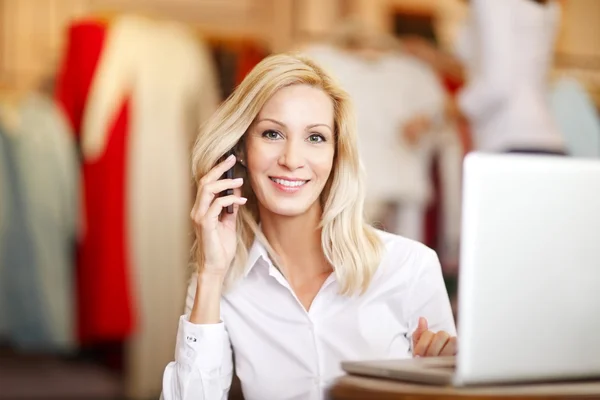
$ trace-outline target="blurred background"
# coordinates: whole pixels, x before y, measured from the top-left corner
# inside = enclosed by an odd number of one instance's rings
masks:
[[[147,399],[159,397],[163,369],[173,357],[178,317],[183,310],[192,232],[188,217],[195,193],[190,175],[189,152],[198,128],[262,57],[291,49],[307,53],[333,72],[353,97],[357,111],[361,152],[368,174],[367,218],[380,228],[419,240],[438,251],[451,297],[455,299],[460,244],[461,164],[466,153],[478,149],[471,121],[455,98],[469,84],[470,70],[457,50],[459,39],[472,13],[470,1],[459,0],[0,0],[0,398],[50,398]],[[547,104],[565,143],[565,153],[573,157],[600,157],[600,0],[561,0],[558,23],[549,27],[550,58],[538,71],[547,91]]]

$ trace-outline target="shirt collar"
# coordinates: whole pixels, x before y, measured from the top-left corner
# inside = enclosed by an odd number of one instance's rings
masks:
[[[251,247],[249,251],[244,273],[244,278],[247,277],[252,270],[257,264],[262,263],[266,266],[275,268],[269,256],[268,252],[266,248],[261,242],[258,238],[255,238]],[[332,282],[336,280],[336,275],[334,270],[326,280],[323,285],[323,288],[327,286]]]
[[[262,262],[270,263],[270,259],[267,251],[265,247],[258,238],[255,238],[251,247],[249,251],[246,265],[244,273],[244,277],[246,277],[254,267],[257,263]]]

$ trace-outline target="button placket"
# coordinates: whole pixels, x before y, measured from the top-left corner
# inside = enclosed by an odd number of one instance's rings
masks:
[[[309,331],[312,338],[315,357],[315,375],[313,379],[315,386],[320,387],[322,382],[321,359],[317,338],[317,333],[315,323],[313,319],[309,317],[308,319],[309,327]]]

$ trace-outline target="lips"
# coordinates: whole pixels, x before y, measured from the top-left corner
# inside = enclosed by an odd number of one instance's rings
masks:
[[[278,192],[284,194],[288,195],[292,195],[297,193],[302,190],[305,186],[310,180],[291,179],[279,177],[269,177],[275,188]]]
[[[271,180],[279,185],[290,188],[295,188],[300,187],[307,183],[309,181],[307,180],[295,180],[297,179],[292,180],[281,178],[270,177]]]

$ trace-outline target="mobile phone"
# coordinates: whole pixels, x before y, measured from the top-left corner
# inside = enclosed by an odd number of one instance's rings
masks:
[[[233,179],[234,173],[234,167],[232,167],[226,171],[221,177],[220,179]],[[219,196],[221,197],[234,194],[233,193],[233,189],[228,189],[221,192],[220,192]],[[221,161],[223,161],[229,157],[230,155],[234,154],[234,153],[233,149],[231,149],[222,157]],[[226,211],[229,215],[233,213],[233,205],[231,205],[226,207]]]

